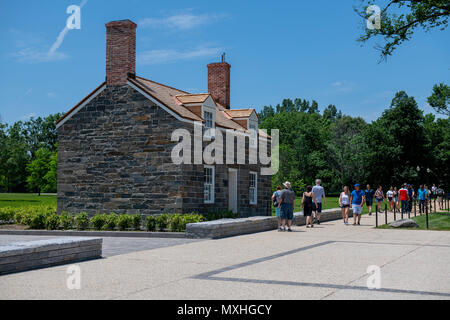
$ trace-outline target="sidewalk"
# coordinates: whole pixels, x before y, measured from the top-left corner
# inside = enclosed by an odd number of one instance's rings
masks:
[[[203,241],[145,251],[130,253],[78,264],[81,268],[81,290],[70,290],[66,288],[67,266],[56,267],[0,277],[0,299],[202,299],[440,299],[450,299],[450,233],[434,231],[390,230],[374,229],[375,217],[362,216],[362,226],[346,226],[340,221],[327,222],[313,228],[295,227],[292,233],[272,231],[212,241]],[[381,289],[375,291],[367,289],[367,268],[372,265],[381,267]]]

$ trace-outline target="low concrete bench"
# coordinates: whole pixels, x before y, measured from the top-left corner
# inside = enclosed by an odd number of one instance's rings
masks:
[[[0,246],[0,275],[23,271],[52,266],[66,264],[99,258],[102,256],[102,243],[103,239],[99,238],[58,238],[54,239],[14,243],[6,246]]]
[[[186,228],[186,234],[187,238],[216,239],[266,231],[275,230],[277,227],[277,217],[249,217],[251,218],[233,219],[225,219],[214,221],[198,223],[188,224]],[[337,220],[342,218],[341,209],[330,209],[328,210],[324,210],[321,215],[321,221],[325,222],[328,221]],[[306,224],[306,219],[303,215],[303,213],[294,213],[294,225],[301,226]],[[349,216],[353,216],[351,210],[349,212]]]

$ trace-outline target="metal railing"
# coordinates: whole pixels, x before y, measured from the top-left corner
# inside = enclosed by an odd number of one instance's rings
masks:
[[[401,210],[398,209],[401,212],[397,212],[397,205],[394,203],[393,210],[393,215],[394,221],[397,221],[397,213],[401,213],[401,219],[403,220],[406,213],[410,219],[413,212],[415,217],[425,215],[426,215],[426,229],[429,229],[429,214],[438,214],[438,206],[440,211],[442,211],[450,213],[450,196],[446,195],[442,200],[441,204],[437,201],[436,196],[428,200],[423,200],[423,202],[420,200],[414,199],[412,203],[408,203],[407,209],[405,213],[404,206]],[[378,213],[382,214],[384,211],[379,211],[378,204],[376,207],[375,219],[377,228],[379,225],[379,220]],[[385,219],[385,224],[388,225],[388,205],[389,204],[385,203],[384,213]]]

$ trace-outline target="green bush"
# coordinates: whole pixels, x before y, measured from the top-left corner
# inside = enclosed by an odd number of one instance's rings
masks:
[[[125,214],[123,214],[119,216],[117,221],[118,229],[121,231],[125,231],[131,227],[133,222],[132,217],[132,216]]]
[[[25,208],[19,208],[15,211],[14,215],[14,219],[17,224],[26,224],[25,222],[27,214],[24,209]]]
[[[9,207],[3,207],[5,208],[0,208],[0,224],[3,223],[12,223],[15,217],[14,213],[14,209]]]
[[[46,226],[47,230],[56,230],[59,228],[60,222],[60,216],[55,213],[53,213],[46,216]]]
[[[141,214],[136,214],[132,215],[132,226],[134,230],[140,230],[141,228],[142,218]]]
[[[103,229],[107,230],[112,231],[116,228],[118,221],[119,216],[117,214],[113,213],[106,215],[106,222],[103,228]]]
[[[75,225],[78,230],[84,230],[88,229],[89,225],[89,218],[86,212],[83,212],[75,216],[74,221],[75,219]]]
[[[98,214],[96,215],[90,219],[90,223],[92,227],[96,230],[102,230],[102,229],[105,225],[106,224],[107,216],[106,214]]]
[[[173,214],[175,215],[170,215],[169,220],[169,229],[174,232],[180,232],[184,231],[183,226],[183,219],[181,215],[179,214]]]
[[[74,219],[72,214],[68,212],[64,211],[63,211],[60,216],[59,218],[60,220],[60,225],[63,230],[69,230],[73,228]]]
[[[169,224],[169,220],[170,218],[168,214],[162,214],[156,217],[156,224],[159,231],[164,231],[168,228]]]
[[[45,212],[40,211],[36,211],[31,213],[26,216],[26,224],[30,229],[41,230],[46,229],[47,222],[47,218],[48,214]]]
[[[145,224],[146,230],[148,232],[155,232],[156,230],[156,217],[154,216],[147,216]]]

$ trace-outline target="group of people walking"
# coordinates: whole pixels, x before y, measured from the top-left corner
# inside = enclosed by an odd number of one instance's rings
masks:
[[[420,213],[424,213],[426,204],[433,199],[436,199],[439,210],[443,210],[443,201],[445,193],[441,187],[435,185],[430,189],[425,185],[421,185],[416,192],[411,184],[404,183],[399,190],[397,187],[391,187],[385,194],[381,185],[374,191],[368,183],[364,191],[359,184],[355,184],[354,188],[351,192],[349,187],[345,186],[339,197],[339,206],[342,211],[342,218],[345,225],[349,225],[349,210],[353,209],[353,225],[360,225],[363,207],[367,205],[369,215],[372,215],[372,210],[375,202],[377,211],[383,211],[382,205],[386,199],[388,202],[390,211],[398,210],[405,214],[411,213],[414,199],[418,201]],[[296,194],[293,190],[290,182],[283,183],[284,189],[279,185],[272,196],[272,200],[278,219],[278,231],[282,232],[285,231],[291,232],[296,198]],[[320,216],[322,212],[322,203],[326,204],[325,190],[321,185],[321,180],[317,179],[314,187],[308,185],[302,196],[301,207],[306,218],[306,228],[313,228],[315,223],[320,224]]]
[[[293,190],[290,182],[283,183],[284,189],[279,185],[272,196],[272,199],[278,219],[278,231],[283,232],[285,231],[292,232],[292,224],[294,216],[294,211],[296,198],[296,194]],[[306,191],[302,194],[301,206],[303,209],[304,215],[306,218],[306,228],[313,228],[315,222],[320,225],[320,217],[322,210],[322,201],[326,206],[326,200],[324,188],[321,185],[321,180],[317,179],[315,187],[307,186]]]

